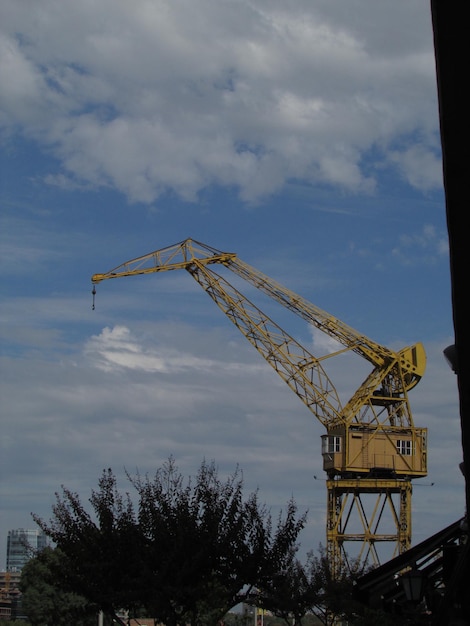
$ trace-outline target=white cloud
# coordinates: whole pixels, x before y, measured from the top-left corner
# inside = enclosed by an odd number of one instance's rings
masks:
[[[116,326],[111,329],[106,327],[102,331],[100,335],[92,337],[85,346],[85,355],[92,360],[98,368],[108,371],[119,369],[142,370],[146,372],[175,373],[185,370],[197,369],[202,370],[210,370],[216,366],[214,362],[204,359],[196,358],[188,354],[182,354],[171,349],[156,346],[144,348],[132,334],[128,328],[121,326]]]
[[[194,200],[202,189],[212,184],[236,187],[245,201],[255,201],[274,192],[291,178],[337,186],[356,192],[372,192],[375,184],[370,168],[364,169],[363,155],[374,146],[386,150],[388,144],[399,137],[407,144],[401,156],[392,155],[410,184],[419,188],[433,188],[441,183],[429,147],[437,136],[432,41],[428,14],[413,7],[373,13],[377,21],[371,29],[369,2],[356,2],[354,7],[330,7],[321,1],[284,4],[262,0],[181,2],[141,1],[62,2],[20,3],[8,0],[3,7],[3,126],[11,132],[17,129],[51,147],[63,165],[63,172],[50,172],[48,180],[64,182],[65,175],[75,184],[116,187],[132,201],[152,202],[169,189],[187,200]],[[420,147],[410,136],[420,130]],[[385,32],[382,50],[376,32]]]
[[[412,234],[404,234],[400,236],[398,245],[393,248],[392,253],[395,259],[405,265],[425,264],[427,265],[436,263],[437,259],[448,256],[449,250],[448,238],[447,234],[437,232],[435,227],[430,224],[425,224],[421,232]]]
[[[427,147],[417,144],[407,148],[403,152],[393,151],[389,155],[392,162],[396,164],[403,177],[414,187],[425,192],[438,188],[442,185],[442,162],[439,154]]]

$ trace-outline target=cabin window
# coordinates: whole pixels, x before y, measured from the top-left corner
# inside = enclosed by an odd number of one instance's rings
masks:
[[[397,453],[401,455],[404,455],[408,456],[412,455],[412,441],[410,440],[397,440]]]
[[[337,436],[322,436],[322,454],[329,454],[341,452],[341,437]]]

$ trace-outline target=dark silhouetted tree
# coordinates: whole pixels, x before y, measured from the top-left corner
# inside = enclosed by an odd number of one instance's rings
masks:
[[[64,574],[64,559],[60,550],[47,547],[26,563],[22,570],[20,583],[22,610],[28,617],[32,626],[44,626],[44,624],[53,624],[59,626],[68,626],[72,623],[76,626],[96,626],[98,608],[90,604],[85,598],[74,593],[61,590],[60,583]]]
[[[298,536],[306,521],[305,513],[297,519],[297,508],[293,500],[289,501],[285,515],[280,514],[275,525],[268,509],[259,503],[257,491],[243,499],[243,480],[238,469],[225,481],[219,480],[216,465],[203,462],[195,479],[182,477],[171,457],[153,477],[127,476],[137,493],[138,503],[134,506],[129,495],[121,496],[117,489],[116,479],[111,470],[103,472],[97,491],[93,491],[90,500],[94,513],[93,518],[83,507],[78,496],[64,487],[61,497],[57,493],[52,518],[48,523],[33,515],[36,522],[63,552],[67,561],[66,587],[96,604],[119,623],[118,609],[128,609],[132,616],[143,611],[169,626],[188,624],[205,626],[215,624],[234,606],[249,597],[253,590],[285,568],[295,550]]]
[[[281,618],[289,625],[301,626],[302,620],[316,602],[321,591],[320,582],[315,572],[310,567],[306,568],[295,556],[294,550],[282,570],[277,571],[270,580],[266,580],[262,588],[258,589],[258,597],[256,601],[258,606],[268,610],[276,616]]]
[[[63,587],[85,597],[118,623],[124,623],[117,614],[119,608],[125,607],[132,610],[137,604],[135,593],[139,575],[137,550],[139,543],[139,534],[135,519],[133,506],[128,495],[123,498],[117,489],[116,479],[111,470],[104,471],[99,481],[99,489],[92,492],[90,500],[95,514],[94,518],[85,510],[78,495],[63,487],[63,495],[56,494],[56,502],[53,508],[54,516],[48,524],[33,514],[36,522],[60,549],[66,560],[62,582]]]
[[[355,577],[363,573],[363,564],[358,560],[348,559],[337,564],[334,574],[326,550],[320,544],[317,556],[312,551],[308,553],[306,568],[309,577],[314,583],[316,590],[315,601],[311,607],[312,612],[327,626],[335,624],[342,620],[352,624],[356,623],[359,617],[364,615],[364,608],[354,597],[353,590]]]

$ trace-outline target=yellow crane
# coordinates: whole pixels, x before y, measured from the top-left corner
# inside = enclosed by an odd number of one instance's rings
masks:
[[[392,545],[392,557],[408,549],[411,542],[411,513],[412,479],[427,476],[427,429],[414,427],[408,395],[424,374],[426,363],[425,350],[420,342],[396,352],[378,344],[241,260],[235,253],[221,251],[192,239],[187,240],[128,261],[105,273],[92,275],[93,297],[96,292],[95,285],[106,279],[183,269],[188,271],[234,324],[325,427],[327,433],[322,436],[323,469],[326,473],[327,500],[326,533],[328,557],[334,571],[351,558],[348,549],[351,541],[360,546],[354,559],[363,564],[380,564],[378,545],[385,541]],[[226,268],[337,342],[341,346],[337,351],[318,358],[300,344],[215,270],[217,266]],[[349,400],[343,404],[322,363],[326,359],[348,351],[358,354],[372,365],[372,370]],[[368,508],[364,502],[371,497],[373,505]]]

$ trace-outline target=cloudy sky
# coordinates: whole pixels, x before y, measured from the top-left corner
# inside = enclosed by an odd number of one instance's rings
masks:
[[[422,340],[428,356],[426,376],[410,395],[415,424],[429,429],[429,476],[416,482],[413,495],[413,544],[464,515],[464,483],[457,464],[462,460],[456,380],[441,353],[453,340],[449,269],[430,6],[426,0],[95,0],[3,0],[0,10],[0,81],[2,320],[0,503],[0,567],[4,567],[7,530],[34,526],[30,512],[49,518],[55,494],[64,484],[87,500],[103,469],[111,466],[126,490],[125,470],[153,473],[171,454],[184,475],[195,475],[203,459],[215,461],[224,476],[241,466],[247,493],[259,487],[260,499],[277,512],[293,495],[301,511],[309,509],[308,525],[301,537],[303,552],[324,543],[326,491],[319,444],[324,429],[185,271],[111,281],[100,284],[93,312],[90,275],[190,237],[224,251],[228,250],[379,343],[397,349]],[[361,365],[336,368],[334,383],[341,393],[353,392]],[[297,321],[293,325],[298,340],[314,353],[322,347],[322,338]],[[281,310],[281,325],[292,323]]]

